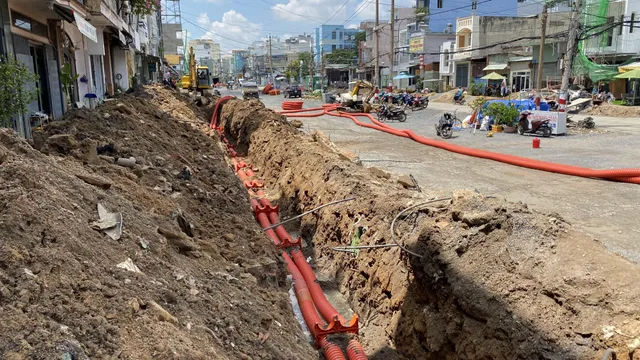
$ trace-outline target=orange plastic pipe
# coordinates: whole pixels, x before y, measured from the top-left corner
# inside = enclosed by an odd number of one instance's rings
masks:
[[[325,325],[319,314],[317,312],[306,283],[301,273],[293,261],[286,252],[282,252],[282,256],[287,266],[288,271],[292,275],[295,294],[301,311],[306,324],[315,339],[317,335],[315,331],[315,324]]]
[[[326,297],[310,265],[309,265],[301,251],[297,250],[292,250],[291,255],[295,264],[301,273],[308,287],[314,303],[318,311],[328,323],[336,317],[337,317],[340,322],[345,323],[345,320],[326,298]]]
[[[320,338],[320,345],[324,351],[325,358],[328,360],[346,360],[342,351],[340,347],[326,339],[326,337]]]
[[[323,113],[301,114],[298,112],[288,112],[284,116],[293,117],[311,117],[324,115],[328,115],[347,118],[353,121],[356,125],[373,129],[402,137],[409,138],[419,143],[464,155],[472,156],[505,163],[517,166],[538,170],[588,178],[597,178],[631,183],[640,184],[640,169],[635,168],[623,169],[599,170],[580,167],[537,160],[506,154],[497,153],[489,151],[465,147],[442,141],[428,138],[420,136],[409,130],[405,130],[397,129],[376,120],[369,114],[360,113],[356,114],[351,114],[336,112],[337,106],[332,104],[323,106]],[[366,123],[357,120],[356,116],[363,116],[368,118],[374,124]]]
[[[368,360],[368,359],[361,344],[357,341],[357,340],[354,339],[350,340],[347,346],[347,356],[349,360]]]

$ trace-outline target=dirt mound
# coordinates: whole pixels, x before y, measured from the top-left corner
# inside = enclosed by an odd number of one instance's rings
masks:
[[[229,167],[217,141],[204,134],[208,131],[200,116],[203,112],[176,94],[159,87],[118,98],[94,110],[70,111],[62,121],[52,123],[34,139],[34,148],[8,131],[0,131],[0,210],[0,310],[4,316],[0,326],[0,358],[8,359],[307,359],[317,356],[292,315],[284,269],[280,260],[252,216],[246,192]],[[99,216],[98,204],[102,205],[113,216]],[[113,230],[114,237],[104,234]]]
[[[602,105],[590,107],[584,111],[580,114],[600,115],[604,116],[617,117],[640,117],[640,106],[628,106],[618,105],[603,103]]]
[[[297,228],[310,245],[319,276],[337,280],[341,291],[361,318],[362,343],[372,359],[594,359],[609,346],[626,353],[626,343],[640,332],[640,320],[636,315],[640,308],[635,296],[640,290],[637,280],[637,266],[607,252],[601,245],[578,233],[558,215],[533,213],[523,204],[514,204],[466,191],[454,193],[451,199],[427,205],[398,219],[396,236],[406,249],[419,255],[414,257],[397,247],[357,250],[350,253],[334,251],[332,247],[356,244],[376,246],[393,243],[389,224],[400,210],[444,194],[410,192],[403,189],[396,179],[376,175],[288,125],[280,116],[256,107],[254,112],[237,101],[225,106],[222,116],[229,139],[238,139],[237,147],[247,152],[251,162],[259,167],[281,209],[296,214],[337,199],[354,197],[358,200],[321,210],[317,214],[304,217]]]

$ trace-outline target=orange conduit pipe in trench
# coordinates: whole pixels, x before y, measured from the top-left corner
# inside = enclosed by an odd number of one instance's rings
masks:
[[[337,317],[337,320],[344,324],[345,320],[326,298],[322,289],[319,284],[315,275],[310,265],[309,265],[301,251],[297,250],[291,250],[291,256],[294,262],[300,271],[308,287],[314,303],[318,311],[327,322],[329,322]]]
[[[317,345],[323,349],[325,356],[328,360],[347,360],[339,346],[329,341],[326,335],[335,332],[327,330],[326,324],[318,313],[317,307],[323,309],[323,315],[332,319],[344,320],[337,311],[327,300],[303,254],[298,250],[291,250],[292,254],[297,261],[293,260],[286,251],[281,254],[294,281],[294,289],[305,323],[314,337]],[[279,222],[277,206],[273,206],[266,198],[263,190],[254,186],[264,182],[253,179],[249,183],[249,179],[255,176],[251,166],[242,160],[238,160],[237,155],[218,126],[223,104],[233,97],[229,97],[218,100],[211,120],[210,127],[215,128],[221,133],[222,139],[226,145],[233,160],[234,168],[238,176],[242,180],[250,195],[250,203],[256,215],[257,220],[264,229]],[[269,229],[265,231],[274,244],[278,246],[292,240],[285,228],[281,225],[274,229]],[[366,359],[363,350],[356,359]],[[340,326],[337,332],[351,328]],[[354,339],[358,349],[362,349],[361,345]],[[314,298],[319,299],[320,307],[316,304]],[[357,334],[357,320],[354,327]]]
[[[461,154],[505,163],[517,166],[538,170],[580,177],[593,178],[640,184],[640,169],[636,168],[604,170],[599,170],[543,161],[466,147],[443,141],[420,136],[409,130],[397,129],[376,120],[370,114],[360,113],[345,113],[337,111],[338,105],[323,105],[322,111],[310,114],[304,113],[311,109],[303,109],[299,112],[289,111],[282,114],[288,117],[313,117],[325,115],[347,118],[353,121],[356,125],[382,131],[394,135],[411,139],[422,144]],[[366,117],[373,123],[366,123],[359,121],[356,117]],[[318,107],[313,109],[317,111]]]
[[[357,340],[353,339],[354,340],[350,340],[347,346],[347,355],[349,360],[367,360],[367,357],[361,345]]]

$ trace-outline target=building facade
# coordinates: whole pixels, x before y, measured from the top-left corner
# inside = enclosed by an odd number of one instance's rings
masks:
[[[38,81],[25,86],[38,89],[38,98],[28,106],[28,113],[16,120],[15,128],[25,137],[30,137],[31,129],[30,116],[36,112],[45,114],[54,119],[59,118],[68,108],[93,106],[106,97],[127,89],[134,85],[158,80],[162,44],[159,15],[155,10],[149,15],[132,15],[130,9],[118,0],[0,0],[0,19],[2,23],[0,52],[25,64],[28,69],[38,75]],[[63,84],[65,78],[73,79],[67,84]]]
[[[537,58],[534,60],[533,47],[540,42],[534,39],[541,35],[540,20],[538,16],[528,17],[512,17],[478,16],[474,15],[457,19],[456,26],[456,44],[453,57],[455,63],[454,74],[454,86],[469,87],[472,81],[478,82],[481,77],[491,72],[495,72],[505,76],[510,87],[515,86],[517,90],[532,89],[534,85]],[[548,17],[547,34],[549,44],[555,43],[557,38],[568,29],[570,13],[550,13]],[[558,72],[558,60],[564,56],[562,48],[559,44],[545,58],[545,66],[548,61],[550,65],[543,68],[543,77],[556,76]]]
[[[344,25],[323,25],[320,27],[314,29],[314,38],[313,42],[314,46],[314,61],[319,65],[323,56],[330,53],[335,50],[340,49],[356,49],[356,35],[361,31],[358,29],[346,29]]]
[[[210,39],[195,39],[189,41],[187,46],[194,49],[194,56],[198,64],[209,68],[210,73],[215,76],[219,75],[219,71],[221,58],[220,44],[216,43]]]

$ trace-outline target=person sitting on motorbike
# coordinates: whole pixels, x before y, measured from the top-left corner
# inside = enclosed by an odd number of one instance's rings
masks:
[[[459,87],[457,92],[456,93],[454,97],[455,102],[456,101],[460,100],[460,99],[463,95],[463,91],[462,87]]]

